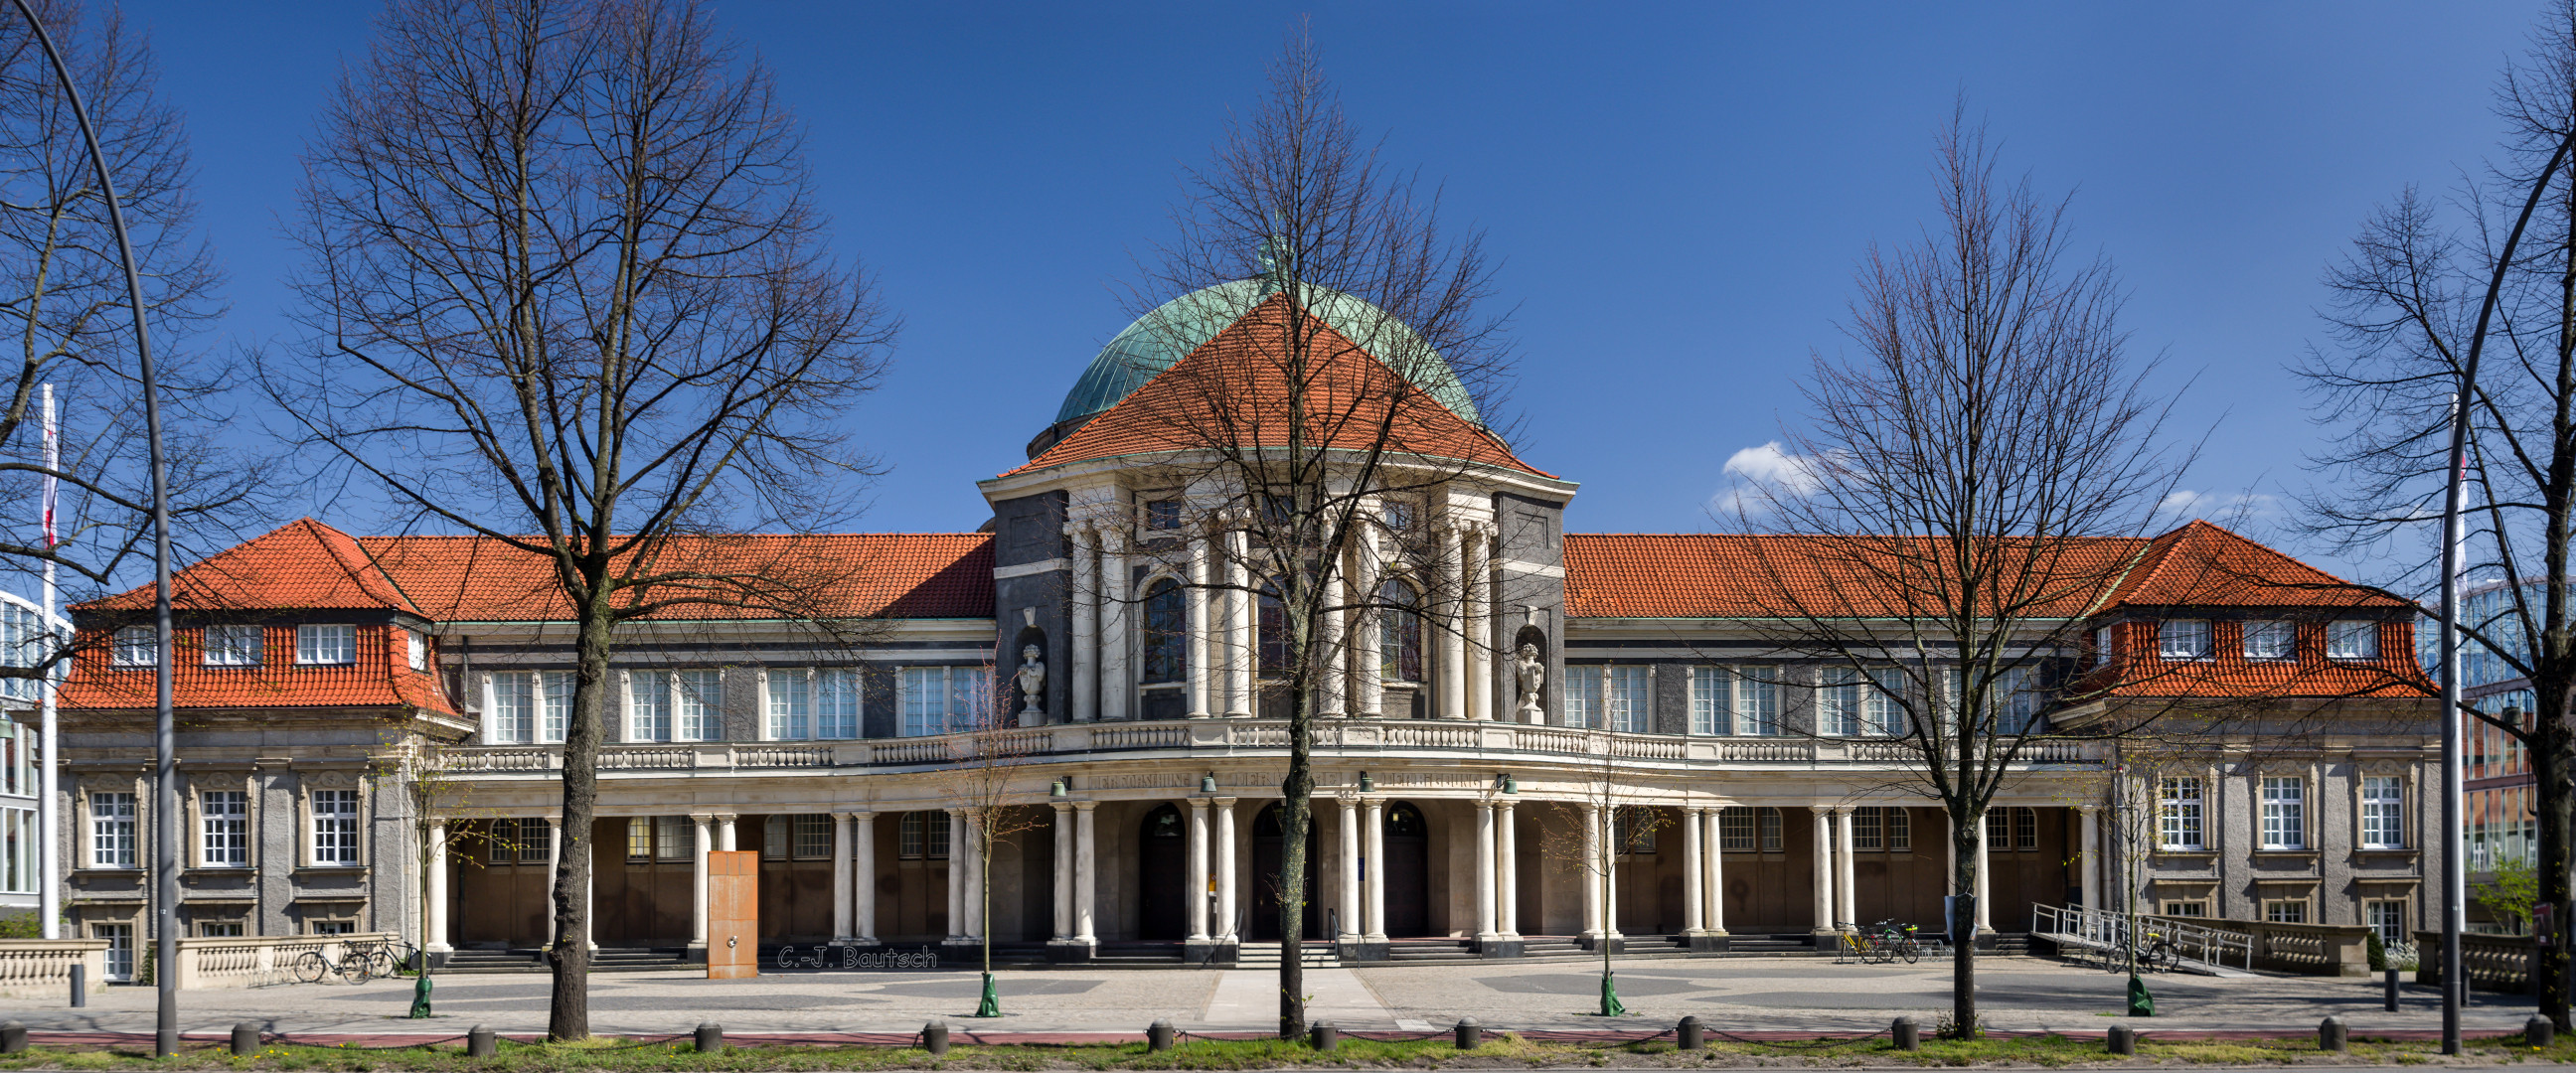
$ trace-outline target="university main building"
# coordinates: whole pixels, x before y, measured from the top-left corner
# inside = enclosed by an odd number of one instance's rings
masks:
[[[1287,724],[1266,639],[1274,604],[1241,577],[1243,536],[1187,524],[1194,488],[1150,421],[1180,410],[1206,370],[1290,317],[1289,298],[1247,281],[1184,298],[1235,303],[1233,318],[1143,319],[1094,359],[1018,468],[980,484],[994,517],[977,532],[682,538],[662,554],[802,570],[790,600],[680,606],[621,630],[593,825],[576,834],[558,821],[575,631],[540,562],[480,537],[356,537],[306,519],[191,566],[178,583],[179,830],[152,827],[148,589],[75,608],[84,646],[63,693],[65,910],[81,933],[130,952],[148,929],[146,872],[158,839],[178,838],[185,869],[179,918],[191,937],[397,931],[459,961],[525,959],[549,939],[549,878],[568,853],[590,855],[594,943],[629,959],[704,957],[709,849],[758,851],[761,941],[777,946],[958,944],[986,931],[1019,958],[1233,962],[1277,937]],[[1712,952],[1826,942],[1840,928],[1894,917],[1936,932],[1955,859],[1894,703],[1781,646],[1773,590],[1803,547],[1783,537],[1567,534],[1560,523],[1577,486],[1514,455],[1437,367],[1401,378],[1438,404],[1407,425],[1405,451],[1444,464],[1440,481],[1374,506],[1346,566],[1385,606],[1330,623],[1314,747],[1312,910],[1299,925],[1342,959],[1536,956],[1600,943]],[[2188,916],[2376,926],[2392,937],[2427,926],[2438,865],[2437,713],[2413,656],[2411,608],[2197,521],[2154,538],[2090,541],[2103,582],[2057,600],[2040,618],[2046,669],[2010,717],[2040,727],[1982,823],[1978,918],[2000,937],[2028,930],[2033,906],[2080,904]],[[1367,353],[1363,303],[1337,295],[1309,313],[1336,332],[1354,384],[1398,376]],[[967,851],[965,816],[999,778],[1023,829],[984,864]],[[1577,834],[1604,804],[1623,810],[1611,883],[1587,881]],[[2109,737],[2095,731],[2142,710],[2194,711],[2193,731]],[[1880,584],[1813,555],[1803,582],[1830,591]],[[433,777],[387,759],[418,740],[441,743]],[[1844,591],[1852,606],[1887,605],[1892,594]]]

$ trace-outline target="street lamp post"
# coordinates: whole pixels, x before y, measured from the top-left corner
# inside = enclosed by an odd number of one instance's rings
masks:
[[[94,168],[126,278],[144,406],[152,496],[151,521],[154,531],[156,668],[155,681],[155,770],[153,819],[154,877],[151,908],[155,941],[155,980],[157,992],[156,1055],[166,1058],[176,1053],[178,1037],[175,985],[177,960],[178,830],[171,666],[172,637],[170,539],[166,461],[155,363],[149,344],[141,282],[130,239],[102,148],[77,87],[47,28],[26,0],[12,2],[33,31],[75,116]]]

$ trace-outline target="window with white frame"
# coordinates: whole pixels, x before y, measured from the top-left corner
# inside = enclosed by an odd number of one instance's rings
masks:
[[[318,789],[311,792],[312,826],[312,861],[315,866],[356,866],[359,862],[359,792],[353,789]]]
[[[148,666],[157,664],[158,658],[157,632],[154,626],[130,626],[117,629],[114,636],[113,663],[122,666]]]
[[[949,855],[950,817],[943,812],[932,810],[903,812],[899,821],[899,855],[906,859],[946,859]]]
[[[1772,736],[1779,734],[1780,687],[1768,668],[1739,668],[1732,668],[1731,676],[1733,683],[1732,732],[1739,735]]]
[[[1763,806],[1758,809],[1757,814],[1760,847],[1763,852],[1779,852],[1783,850],[1783,818],[1779,807]]]
[[[487,854],[489,862],[495,864],[509,864],[515,859],[520,822],[514,818],[498,818],[487,822]]]
[[[630,817],[627,825],[626,856],[630,862],[651,860],[653,855],[653,823],[651,817]]]
[[[2364,921],[2376,931],[2384,944],[2401,944],[2409,941],[2406,919],[2406,902],[2402,900],[2371,900],[2364,903]]]
[[[527,818],[517,824],[516,841],[519,862],[524,863],[546,862],[552,854],[553,824],[546,818]]]
[[[2259,783],[2261,848],[2267,850],[2302,850],[2307,848],[2305,837],[2304,780],[2296,776],[2263,776]]]
[[[1724,667],[1693,667],[1692,672],[1692,734],[1769,736],[1779,734],[1780,685],[1772,668]]]
[[[1754,808],[1736,806],[1723,808],[1720,813],[1719,834],[1720,850],[1726,852],[1751,852],[1755,850],[1754,819]]]
[[[428,646],[426,636],[416,631],[404,631],[407,639],[408,665],[413,670],[427,670],[428,654]]]
[[[1562,717],[1564,726],[1584,728],[1600,728],[1603,724],[1603,706],[1602,695],[1606,668],[1596,664],[1567,664],[1564,670]]]
[[[2292,623],[2279,620],[2254,620],[2243,623],[2242,656],[2247,659],[2285,659],[2294,656],[2294,631]]]
[[[2327,656],[2334,659],[2372,659],[2378,657],[2378,622],[2366,620],[2337,620],[2328,625]]]
[[[1886,849],[1891,852],[1911,852],[1910,823],[1910,810],[1901,806],[1889,806],[1882,809],[1886,834]]]
[[[2112,660],[2115,628],[2108,624],[2095,629],[2093,633],[2093,648],[2090,659],[2095,666],[2106,664]]]
[[[2197,851],[2205,848],[2203,784],[2199,777],[2165,777],[2159,780],[2158,845],[2160,849],[2172,851]]]
[[[210,790],[199,793],[201,820],[200,864],[204,867],[247,867],[247,795],[245,791]]]
[[[1633,733],[1652,732],[1652,710],[1649,667],[1642,665],[1577,664],[1568,666],[1565,687],[1566,725]]]
[[[203,664],[207,666],[257,666],[262,660],[262,628],[255,625],[211,625],[204,628]]]
[[[496,672],[490,675],[487,723],[487,742],[494,744],[527,744],[537,741],[538,701],[535,672]]]
[[[771,740],[850,739],[860,736],[860,676],[852,669],[773,670],[769,676],[767,735]],[[934,672],[939,668],[914,668]]]
[[[2040,713],[2045,708],[2045,695],[2037,668],[2025,666],[2010,668],[2001,673],[1992,686],[1992,703],[1998,712],[1995,728],[1999,733],[2014,735],[2031,733],[2038,729]]]
[[[2265,922],[2277,923],[2302,924],[2307,922],[2307,902],[2303,899],[2268,899],[2262,902]]]
[[[1690,688],[1690,733],[1697,735],[1718,735],[1722,732],[1731,698],[1728,681],[1720,667],[1696,666],[1691,669]]]
[[[2361,795],[2361,847],[2365,849],[2401,849],[2405,846],[2403,778],[2395,775],[2367,775],[2362,778]]]
[[[674,672],[673,702],[675,711],[675,734],[680,740],[693,741],[721,740],[722,682],[721,671],[698,669]]]
[[[988,722],[993,705],[993,684],[991,668],[978,666],[904,667],[900,677],[902,694],[900,699],[902,736],[923,736],[971,730]]]
[[[1903,717],[1895,696],[1902,685],[1902,671],[1895,668],[1878,668],[1866,675],[1850,667],[1825,667],[1817,694],[1818,734],[1829,736],[1863,736],[1890,737],[1899,734]]]
[[[654,816],[654,856],[661,861],[679,861],[693,859],[695,847],[695,824],[689,817],[680,815]]]
[[[1855,851],[1880,851],[1883,845],[1883,830],[1881,813],[1877,807],[1862,807],[1854,810],[1851,819],[1853,847]]]
[[[2014,849],[2025,851],[2038,849],[2037,824],[2037,809],[2030,807],[2014,807],[2013,812]]]
[[[297,663],[302,664],[337,665],[356,663],[355,626],[326,624],[322,625],[298,625],[297,630]]]
[[[95,923],[90,925],[91,938],[106,940],[104,979],[109,981],[130,982],[135,978],[134,926],[130,924],[115,924]]]
[[[2197,619],[2164,620],[2158,627],[2159,656],[2169,659],[2205,659],[2211,656],[2211,634],[2209,621]]]
[[[667,672],[631,672],[627,677],[627,731],[625,740],[632,742],[666,742],[672,740],[671,680]]]
[[[129,792],[92,792],[89,796],[91,832],[90,865],[96,868],[137,868],[137,825],[136,794]]]
[[[562,743],[567,735],[575,685],[573,672],[551,671],[535,673],[534,680],[538,691],[539,709],[539,742]]]
[[[2187,901],[2168,901],[2164,903],[2162,916],[2200,918],[2208,915],[2206,901],[2189,900]]]
[[[794,859],[803,860],[830,859],[832,852],[834,819],[830,814],[806,813],[792,816],[791,848]]]

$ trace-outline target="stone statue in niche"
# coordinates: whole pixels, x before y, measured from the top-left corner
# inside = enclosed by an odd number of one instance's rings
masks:
[[[1046,672],[1040,657],[1041,651],[1038,645],[1030,644],[1022,648],[1022,661],[1013,678],[1020,692],[1023,703],[1020,715],[1044,715],[1043,695]]]
[[[1546,669],[1535,645],[1524,642],[1518,649],[1515,671],[1518,688],[1517,718],[1520,722],[1536,724],[1545,722],[1541,695],[1546,675]]]

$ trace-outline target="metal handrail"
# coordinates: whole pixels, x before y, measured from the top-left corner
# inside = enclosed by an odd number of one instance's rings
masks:
[[[2034,904],[2031,932],[2102,952],[2106,962],[2113,952],[2128,948],[2130,918],[2126,915],[2080,906],[2060,907]],[[2145,918],[2145,933],[2172,943],[2181,957],[2213,967],[2225,967],[2232,955],[2242,969],[2251,972],[2255,942],[2252,934],[2186,923],[2169,918]]]

